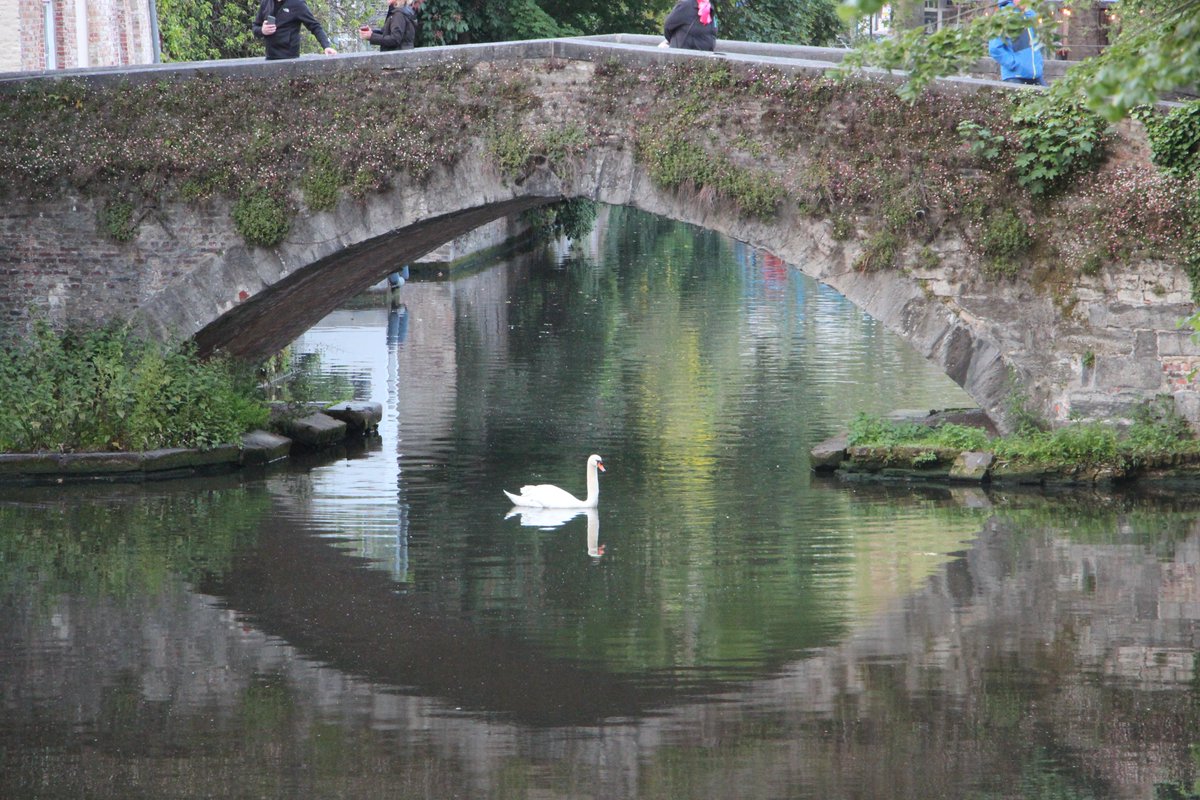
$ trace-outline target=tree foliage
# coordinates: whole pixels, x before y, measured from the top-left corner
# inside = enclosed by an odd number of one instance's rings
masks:
[[[1075,96],[1112,121],[1125,117],[1137,106],[1151,103],[1173,90],[1200,85],[1200,0],[1122,0],[1118,20],[1110,33],[1113,42],[1104,52],[1073,67],[1053,88],[1061,97]],[[901,92],[911,99],[936,77],[958,73],[985,52],[987,39],[999,35],[1015,35],[1027,22],[1015,14],[990,14],[979,16],[960,26],[945,28],[927,36],[922,29],[906,31],[893,39],[867,46],[855,57],[858,63],[908,71],[911,81]],[[1078,10],[1092,5],[1093,0],[1068,0],[1064,2],[1040,2],[1032,6],[1036,13],[1034,25],[1043,41],[1052,42],[1064,8]],[[838,12],[849,19],[881,11],[885,0],[843,0]]]
[[[752,2],[716,2],[720,37],[734,40],[822,46],[832,44],[839,35],[845,32],[846,27],[839,18],[836,9],[831,0],[756,0]]]
[[[162,56],[165,61],[179,62],[256,56],[262,54],[262,47],[255,41],[251,28],[258,6],[256,0],[157,0]]]

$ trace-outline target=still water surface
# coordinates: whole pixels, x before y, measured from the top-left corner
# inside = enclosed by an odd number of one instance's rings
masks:
[[[255,473],[167,484],[0,491],[0,797],[860,798],[1191,797],[1197,775],[1196,619],[1200,618],[1200,533],[1191,497],[1055,496],[840,483],[811,475],[807,450],[861,412],[969,405],[959,389],[840,297],[770,258],[703,231],[614,208],[591,238],[568,253],[517,257],[450,281],[408,283],[395,310],[380,302],[336,312],[296,343],[385,409],[380,435],[344,453]],[[501,490],[547,481],[582,495],[588,453],[604,455],[600,509],[565,519],[514,513]]]

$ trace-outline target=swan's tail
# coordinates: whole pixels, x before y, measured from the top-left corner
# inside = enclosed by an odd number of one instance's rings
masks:
[[[513,504],[518,506],[522,505],[522,500],[520,496],[509,492],[506,490],[502,490],[504,493],[510,500]]]

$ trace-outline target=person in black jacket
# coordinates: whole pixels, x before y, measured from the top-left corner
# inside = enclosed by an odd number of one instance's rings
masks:
[[[253,24],[254,34],[265,39],[267,60],[298,58],[300,53],[300,25],[308,28],[321,44],[326,55],[336,55],[337,51],[333,47],[321,23],[316,19],[303,0],[263,0]]]
[[[679,0],[667,17],[664,24],[664,37],[672,48],[676,48],[714,51],[716,36],[716,22],[713,16],[710,0]]]
[[[412,0],[388,0],[388,9],[382,28],[373,30],[368,26],[360,27],[360,37],[371,44],[379,46],[382,52],[413,49],[415,43],[416,25],[416,15],[412,8]]]

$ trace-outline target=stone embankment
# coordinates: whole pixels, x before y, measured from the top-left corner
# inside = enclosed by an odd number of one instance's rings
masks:
[[[169,448],[140,452],[57,453],[0,454],[0,484],[47,484],[98,481],[152,481],[231,471],[245,467],[262,466],[286,459],[294,452],[319,450],[374,433],[382,417],[382,405],[370,402],[345,402],[300,416],[279,415],[273,425],[275,431],[256,430],[243,435],[241,441],[208,449]]]
[[[817,473],[832,474],[847,480],[894,481],[1041,487],[1114,487],[1119,485],[1200,486],[1200,453],[1175,453],[1141,459],[1137,462],[1075,463],[1026,463],[998,458],[994,453],[916,444],[886,446],[850,445],[848,434],[842,433],[819,444],[810,451],[811,467]],[[912,412],[896,412],[888,417],[894,421],[914,422],[934,426],[950,420],[945,413],[933,411],[914,416]],[[956,422],[987,427],[983,420],[971,421],[969,411],[964,417],[960,411]]]

